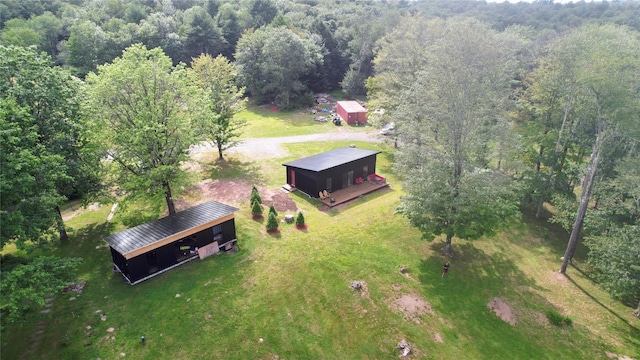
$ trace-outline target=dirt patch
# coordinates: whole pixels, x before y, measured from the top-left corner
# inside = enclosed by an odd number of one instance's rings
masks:
[[[252,186],[243,180],[206,180],[195,185],[190,189],[186,190],[183,198],[175,200],[176,210],[180,211],[205,202],[213,200],[230,205],[238,205],[244,200],[248,199],[250,195]]]
[[[213,200],[229,205],[238,206],[243,202],[248,200],[251,193],[252,185],[244,180],[235,179],[233,180],[206,180],[195,185],[186,191],[183,197],[175,200],[176,210],[180,211],[205,202]],[[294,201],[285,193],[278,190],[273,190],[265,188],[258,188],[263,204],[268,207],[273,204],[277,211],[296,211],[297,207]]]
[[[297,207],[295,202],[289,197],[289,194],[285,193],[279,189],[273,190],[263,188],[258,190],[263,200],[263,205],[268,206],[274,205],[275,209],[280,212],[291,211],[297,211]]]
[[[635,359],[626,355],[621,355],[605,351],[605,355],[610,359],[621,360],[635,360]]]
[[[427,314],[436,315],[432,308],[430,304],[417,294],[406,294],[390,302],[390,306],[393,310],[399,312],[403,315],[405,319],[417,321],[417,318],[422,315]]]
[[[494,311],[496,315],[506,322],[514,326],[516,325],[516,320],[515,315],[511,307],[499,297],[493,297],[487,305],[488,308]]]
[[[434,341],[438,343],[443,343],[444,341],[443,337],[442,336],[439,332],[436,332],[434,335]]]

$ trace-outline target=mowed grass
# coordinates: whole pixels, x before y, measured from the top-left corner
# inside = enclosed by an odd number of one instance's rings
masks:
[[[242,138],[251,138],[274,137],[301,135],[332,131],[336,126],[329,121],[325,122],[313,121],[314,117],[319,116],[329,117],[328,113],[313,114],[305,111],[273,111],[268,107],[261,107],[253,105],[247,105],[247,109],[241,112],[236,116],[246,121],[246,126],[242,128]]]
[[[380,144],[354,143],[359,147],[381,150],[376,171],[389,179],[390,189],[371,194],[340,208],[326,212],[318,210],[319,203],[298,192],[291,195],[305,215],[309,228],[303,231],[282,222],[280,235],[268,235],[262,222],[251,219],[248,203],[242,204],[236,218],[239,252],[193,261],[133,287],[123,283],[121,275],[112,273],[110,255],[101,238],[124,227],[122,222],[132,216],[117,216],[109,227],[104,223],[111,206],[83,212],[67,222],[74,229],[71,241],[55,251],[59,255],[84,257],[79,276],[88,282],[82,295],[56,295],[51,314],[38,314],[21,326],[8,329],[2,335],[2,359],[20,359],[34,341],[33,335],[43,329],[30,359],[119,359],[158,359],[392,359],[401,353],[394,347],[404,338],[411,344],[414,359],[606,359],[605,351],[638,357],[640,353],[639,321],[631,315],[631,309],[613,301],[575,268],[569,268],[569,280],[556,274],[568,235],[560,229],[526,215],[497,236],[471,242],[454,239],[455,254],[448,277],[440,275],[445,258],[441,257],[442,238],[429,243],[402,217],[394,213],[403,192],[391,168],[393,150]],[[258,172],[260,185],[275,188],[283,184],[284,170],[280,163],[342,146],[348,143],[322,142],[284,145],[290,154],[287,158],[259,161],[231,158],[224,169],[241,176]],[[405,318],[394,302],[403,295],[417,295],[431,304],[434,313]],[[514,327],[497,318],[486,306],[493,296],[500,297],[514,308],[517,323]],[[552,308],[573,320],[573,327],[556,327],[547,323],[543,312]],[[366,286],[359,292],[348,287],[356,279]],[[575,266],[584,267],[584,251],[581,247]],[[136,208],[134,212],[153,213],[154,206]],[[408,269],[407,275],[398,272],[401,265]]]

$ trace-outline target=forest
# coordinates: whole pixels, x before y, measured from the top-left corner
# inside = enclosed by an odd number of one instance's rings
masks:
[[[314,106],[316,93],[339,91],[345,99],[363,100],[369,109],[385,109],[382,115],[370,115],[372,126],[395,123],[393,167],[405,190],[397,210],[428,240],[445,237],[445,255],[456,257],[455,239],[472,240],[494,235],[523,213],[560,225],[570,234],[559,271],[565,275],[580,241],[589,249],[589,277],[640,317],[640,1],[554,3],[546,0],[529,3],[488,3],[483,1],[197,0],[0,0],[0,171],[0,244],[38,252],[69,239],[60,209],[70,199],[108,202],[118,197],[164,198],[169,214],[175,213],[173,194],[191,181],[181,165],[188,159],[189,147],[206,140],[214,145],[222,161],[225,151],[239,142],[244,123],[235,116],[248,105],[270,104],[288,112]],[[78,259],[38,260],[24,264],[3,255],[1,312],[3,328],[11,326],[69,281]],[[36,286],[23,278],[35,274],[47,280]],[[30,267],[28,271],[14,272],[19,266]]]

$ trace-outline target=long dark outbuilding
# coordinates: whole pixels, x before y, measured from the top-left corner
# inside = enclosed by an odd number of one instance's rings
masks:
[[[121,272],[127,282],[133,285],[180,265],[197,258],[202,258],[218,252],[231,250],[237,241],[235,227],[234,214],[238,209],[234,207],[214,201],[210,201],[169,216],[125,230],[107,237],[103,240],[109,244],[115,270]]]
[[[358,183],[358,179],[367,179],[368,176],[376,173],[376,156],[380,151],[361,149],[353,147],[344,147],[282,164],[286,169],[287,184],[298,189],[312,197],[317,197],[320,192],[326,191],[331,192],[349,187]]]

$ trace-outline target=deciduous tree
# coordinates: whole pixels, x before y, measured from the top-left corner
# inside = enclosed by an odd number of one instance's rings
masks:
[[[180,165],[187,159],[189,146],[194,144],[192,117],[195,105],[192,100],[201,97],[189,83],[186,71],[182,65],[173,67],[171,60],[158,48],[147,50],[142,44],[136,44],[125,50],[122,55],[111,63],[98,67],[98,74],[90,74],[87,79],[88,87],[88,109],[94,117],[95,138],[114,165],[116,184],[126,193],[140,196],[144,195],[151,196],[163,194],[170,214],[175,214],[172,186],[182,184],[186,176]]]
[[[221,55],[214,59],[209,55],[204,54],[193,60],[190,71],[194,81],[204,92],[203,102],[200,114],[195,123],[198,133],[202,135],[204,140],[210,142],[217,148],[220,160],[224,160],[223,151],[238,144],[241,128],[245,125],[244,121],[234,116],[244,108],[245,102],[242,98],[245,89],[236,87],[237,70],[234,65]]]
[[[236,56],[241,82],[258,102],[265,103],[272,102],[279,106],[286,108],[299,105],[306,102],[309,89],[307,85],[301,81],[302,77],[322,63],[322,52],[321,47],[313,42],[305,40],[288,28],[282,27],[268,27],[245,33],[238,42]]]
[[[591,137],[591,154],[584,173],[577,211],[560,271],[564,274],[574,254],[591,198],[593,186],[597,182],[602,159],[607,156],[607,162],[615,162],[616,158],[606,154],[616,154],[610,148],[617,145],[625,137],[637,138],[640,133],[639,121],[640,107],[640,100],[637,95],[637,75],[640,70],[640,39],[637,33],[631,31],[627,28],[613,25],[591,25],[580,28],[554,44],[550,50],[549,63],[569,62],[571,71],[575,74],[575,87],[561,89],[565,92],[572,91],[578,93],[582,102],[579,111],[580,118],[587,123]]]
[[[513,50],[501,35],[476,20],[455,20],[436,20],[426,23],[427,32],[435,34],[431,42],[412,43],[411,47],[423,47],[425,51],[419,53],[420,58],[412,59],[420,62],[415,73],[409,74],[414,80],[393,91],[402,97],[393,99],[398,105],[394,114],[402,145],[396,157],[398,171],[403,174],[407,195],[403,196],[398,211],[408,217],[412,224],[421,230],[425,238],[430,239],[442,234],[446,236],[444,253],[452,254],[451,243],[454,236],[466,239],[475,239],[486,234],[491,234],[510,217],[518,213],[515,195],[508,176],[487,169],[489,150],[487,146],[494,135],[492,128],[507,109],[506,100],[510,91],[509,80],[514,74]],[[392,37],[387,43],[393,43]]]
[[[91,155],[84,135],[86,128],[80,105],[79,83],[66,71],[57,67],[52,67],[51,60],[47,55],[38,53],[34,48],[0,47],[0,95],[3,100],[3,127],[6,131],[3,143],[3,161],[2,172],[4,183],[2,194],[3,216],[10,216],[2,222],[3,241],[17,240],[21,242],[25,240],[39,241],[38,234],[51,226],[50,221],[57,221],[61,240],[66,239],[66,234],[58,206],[67,198],[84,196],[98,184],[94,170],[98,158]],[[58,196],[50,194],[54,189]],[[20,133],[24,134],[24,141],[20,137]]]

